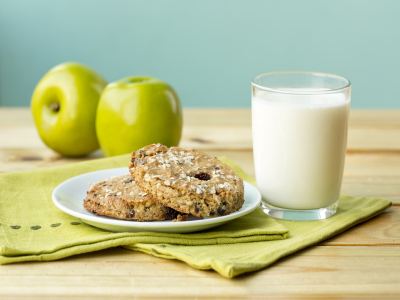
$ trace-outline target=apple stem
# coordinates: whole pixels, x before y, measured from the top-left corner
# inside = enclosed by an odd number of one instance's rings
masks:
[[[52,111],[56,113],[57,112],[60,110],[60,104],[57,102],[53,102],[51,103],[50,103],[49,107]]]

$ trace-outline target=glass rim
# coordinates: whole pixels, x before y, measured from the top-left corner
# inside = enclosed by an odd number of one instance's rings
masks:
[[[297,95],[313,95],[324,94],[337,93],[351,87],[351,84],[350,80],[342,76],[331,73],[320,72],[312,71],[298,71],[292,70],[294,71],[274,71],[261,73],[254,77],[251,83],[252,87],[255,87],[261,90],[274,93],[286,94]],[[323,90],[319,89],[312,90],[312,89],[303,92],[293,91],[278,88],[274,88],[263,85],[256,82],[259,79],[263,77],[273,76],[274,75],[304,75],[312,77],[318,77],[333,78],[344,82],[345,83],[337,88],[328,88]]]

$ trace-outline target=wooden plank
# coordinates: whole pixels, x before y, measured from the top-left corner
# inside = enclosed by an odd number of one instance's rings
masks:
[[[353,154],[347,155],[342,188],[342,193],[347,195],[360,196],[383,197],[391,200],[396,204],[400,204],[400,155],[390,155],[378,153],[380,154]],[[55,155],[49,150],[35,149],[31,149],[27,151],[12,149],[0,150],[0,172],[8,172],[60,165],[79,161],[79,159],[66,159]],[[221,155],[226,156],[233,160],[249,174],[254,176],[254,169],[251,151],[241,151],[213,150],[207,152],[211,154],[219,156]]]
[[[251,142],[251,115],[249,109],[235,110],[230,110],[222,109],[218,110],[196,109],[187,109],[185,112],[185,136],[184,143],[188,145],[196,147],[214,148],[226,148],[247,149],[252,147]],[[366,152],[367,151],[391,151],[400,152],[400,110],[352,110],[350,117],[349,128],[349,137],[348,148],[352,151]]]
[[[378,216],[335,237],[323,243],[322,245],[337,246],[400,246],[400,206],[393,206]]]
[[[362,153],[360,154],[350,154],[346,156],[346,159],[342,189],[342,193],[345,194],[357,196],[362,196],[383,197],[391,200],[396,204],[400,204],[400,155],[384,153]]]
[[[81,299],[85,297],[110,297],[117,299],[125,299],[129,297],[142,298],[190,298],[194,297],[207,299],[250,298],[270,296],[305,298],[317,297],[357,297],[400,296],[400,253],[396,247],[367,248],[363,247],[336,247],[322,246],[302,251],[300,255],[294,255],[265,270],[231,280],[225,279],[213,272],[195,270],[178,261],[169,261],[121,249],[115,249],[89,254],[54,262],[30,263],[0,266],[0,298],[4,299],[9,296],[32,297],[57,297],[62,296],[67,299]]]
[[[268,293],[292,296],[311,296],[350,297],[354,296],[378,298],[382,295],[395,297],[399,297],[400,281],[399,275],[400,261],[400,253],[397,247],[382,247],[378,248],[352,247],[317,247],[301,252],[301,255],[295,255],[280,263],[276,267],[265,271],[254,277],[255,283],[268,283]],[[397,266],[390,266],[391,262]]]
[[[349,149],[356,151],[373,151],[380,152],[391,151],[399,153],[400,149],[400,110],[352,110],[350,116],[349,129]]]
[[[249,109],[184,109],[184,126],[182,145],[198,148],[209,149],[251,149],[251,117]],[[400,110],[353,110],[351,113],[349,133],[349,151],[369,152],[367,151],[382,152],[392,151],[398,153],[400,149]],[[39,139],[33,126],[32,118],[28,108],[0,108],[0,149],[9,148],[44,148]]]
[[[39,148],[0,148],[0,173],[1,173],[30,170],[33,169],[45,167],[59,166],[63,165],[102,157],[98,152],[94,153],[87,157],[83,158],[64,158],[47,148],[41,147]]]

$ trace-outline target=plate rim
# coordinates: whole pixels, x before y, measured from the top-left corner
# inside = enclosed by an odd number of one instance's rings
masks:
[[[256,198],[252,206],[248,207],[247,209],[236,211],[228,215],[187,221],[178,222],[169,220],[161,221],[135,221],[116,219],[109,217],[92,214],[85,214],[62,205],[57,198],[57,193],[64,185],[76,180],[79,180],[79,177],[85,177],[91,174],[96,174],[100,172],[115,171],[117,172],[122,171],[128,171],[128,168],[124,167],[118,168],[109,168],[83,173],[69,178],[61,182],[52,191],[51,197],[53,203],[58,209],[67,214],[74,217],[92,222],[115,226],[120,226],[134,228],[152,229],[157,228],[180,228],[205,225],[210,225],[224,222],[241,217],[250,213],[260,206],[261,200],[261,195],[256,186],[244,180],[243,180],[245,188],[247,187],[253,190],[256,194]]]

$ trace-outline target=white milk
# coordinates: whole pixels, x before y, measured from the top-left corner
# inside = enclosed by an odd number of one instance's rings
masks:
[[[311,209],[327,207],[338,200],[341,185],[347,137],[347,123],[350,101],[342,94],[306,95],[277,94],[269,93],[252,98],[252,115],[254,158],[257,184],[266,202],[278,207],[292,209]]]

